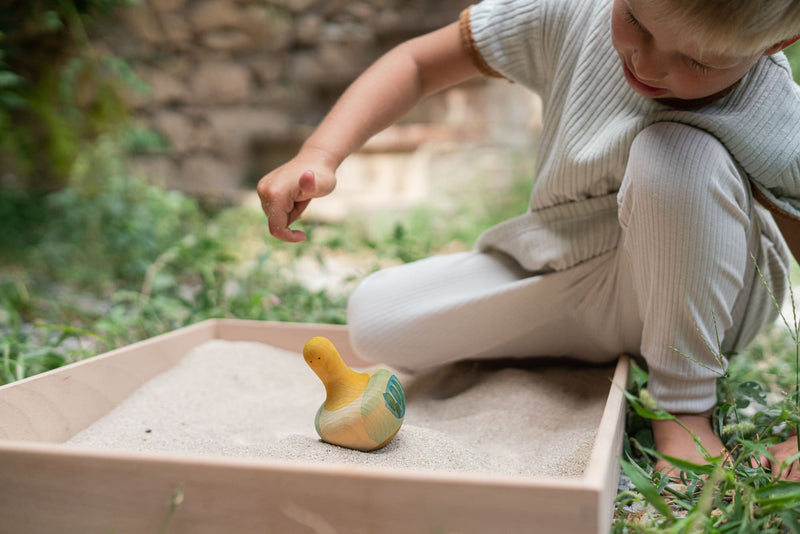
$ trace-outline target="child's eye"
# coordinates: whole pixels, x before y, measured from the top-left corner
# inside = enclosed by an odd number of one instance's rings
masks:
[[[700,72],[705,73],[711,70],[711,67],[703,64],[689,57],[684,56],[684,63],[692,69]]]
[[[639,22],[633,15],[631,12],[626,10],[625,13],[625,18],[628,23],[635,28],[639,30],[644,30],[644,28]]]

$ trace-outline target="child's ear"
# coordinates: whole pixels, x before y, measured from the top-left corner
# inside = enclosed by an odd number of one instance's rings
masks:
[[[800,34],[791,38],[782,41],[772,46],[765,51],[763,55],[770,55],[782,50],[783,50],[796,42],[800,39]]]

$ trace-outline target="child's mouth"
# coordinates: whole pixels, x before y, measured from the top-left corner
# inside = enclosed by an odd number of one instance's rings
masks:
[[[663,96],[668,92],[667,89],[655,87],[651,86],[640,81],[628,66],[626,62],[622,61],[623,69],[626,79],[631,87],[643,96],[650,98],[657,98]]]

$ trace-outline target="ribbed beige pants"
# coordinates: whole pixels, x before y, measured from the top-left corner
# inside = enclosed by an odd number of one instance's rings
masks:
[[[788,253],[769,214],[754,203],[747,180],[719,141],[697,129],[674,123],[658,123],[641,132],[633,142],[617,201],[620,230],[617,248],[563,270],[543,273],[526,271],[515,258],[493,250],[442,255],[380,271],[366,278],[350,297],[348,316],[353,346],[362,358],[413,371],[463,359],[506,357],[569,356],[593,362],[611,361],[623,352],[643,355],[650,373],[649,390],[662,408],[675,412],[699,412],[715,405],[715,381],[723,370],[704,340],[725,353],[744,347],[778,313],[756,269],[756,261],[778,301],[782,300],[788,278]]]

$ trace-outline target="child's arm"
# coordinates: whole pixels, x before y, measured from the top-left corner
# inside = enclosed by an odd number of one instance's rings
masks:
[[[336,185],[335,171],[344,159],[372,136],[393,123],[404,115],[425,96],[480,74],[463,46],[458,22],[441,29],[401,44],[382,57],[358,78],[346,91],[292,160],[263,177],[258,184],[257,189],[272,235],[285,241],[293,242],[305,240],[303,232],[290,229],[289,225],[298,218],[311,199],[330,193]]]

